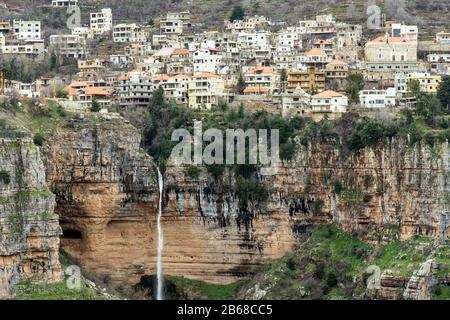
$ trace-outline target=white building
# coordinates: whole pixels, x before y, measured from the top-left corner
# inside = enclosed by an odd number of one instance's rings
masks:
[[[348,100],[347,96],[331,90],[327,90],[315,95],[311,97],[311,111],[314,113],[321,113],[325,114],[330,113],[341,113],[345,112],[348,105]]]
[[[201,48],[193,53],[193,58],[192,58],[194,69],[194,73],[199,73],[203,72],[212,73],[217,73],[219,68],[222,63],[223,58],[220,49],[212,48]]]
[[[395,88],[388,88],[385,90],[362,90],[359,94],[360,102],[363,107],[370,108],[382,108],[390,106],[396,106],[396,92]]]
[[[133,23],[134,24],[119,24],[113,27],[113,41],[117,43],[125,43],[129,42],[132,37],[134,30],[138,28],[137,24]]]
[[[109,8],[105,8],[98,12],[94,12],[90,14],[90,27],[94,34],[103,34],[108,32],[111,31],[113,24],[113,19],[112,10]]]
[[[78,0],[52,0],[52,6],[55,7],[62,7],[77,6],[78,4]]]
[[[30,21],[14,20],[13,23],[13,33],[16,38],[20,40],[37,40],[41,39],[41,22],[39,21]]]
[[[237,41],[238,45],[242,48],[246,48],[263,47],[270,44],[270,38],[271,34],[268,32],[255,32],[253,33],[241,32],[238,34]]]
[[[416,26],[410,26],[397,23],[393,23],[395,24],[392,24],[391,32],[391,36],[394,37],[400,37],[404,38],[408,41],[418,41],[418,27]]]

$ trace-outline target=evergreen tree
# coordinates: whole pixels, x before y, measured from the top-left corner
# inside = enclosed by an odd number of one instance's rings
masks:
[[[102,109],[100,105],[95,97],[93,97],[91,106],[90,111],[93,112],[98,112]]]
[[[234,7],[229,18],[229,21],[232,22],[236,20],[243,20],[243,19],[245,16],[245,12],[243,8],[239,5]]]
[[[364,79],[362,74],[358,73],[351,73],[347,78],[346,94],[347,94],[350,103],[358,103],[359,101],[359,91],[361,91],[364,87]]]
[[[152,97],[150,98],[149,105],[150,110],[164,106],[165,106],[164,95],[164,91],[162,87],[163,86],[159,86],[157,90],[153,93]]]
[[[440,100],[442,108],[448,113],[450,109],[450,76],[446,76],[444,77],[443,77],[442,81],[439,86],[437,94],[437,98]]]
[[[51,71],[58,71],[58,58],[54,51],[53,51],[51,55],[50,68]]]
[[[244,93],[245,87],[246,87],[244,78],[242,73],[240,73],[237,84],[235,90],[237,94],[242,95]]]

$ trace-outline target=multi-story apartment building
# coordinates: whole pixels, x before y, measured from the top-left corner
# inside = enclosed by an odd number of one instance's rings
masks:
[[[189,107],[192,108],[204,108],[209,109],[213,106],[217,106],[220,100],[220,99],[224,97],[224,80],[219,76],[214,74],[208,73],[200,73],[196,74],[189,79],[188,87]]]
[[[114,26],[113,29],[113,41],[117,43],[125,43],[129,42],[132,37],[132,33],[137,29],[138,29],[138,25],[134,23],[130,24],[119,24]]]
[[[420,91],[426,93],[436,93],[438,89],[439,85],[443,78],[439,75],[431,75],[430,73],[418,72],[412,72],[414,73],[404,74],[399,73],[395,75],[395,89],[397,90],[397,94],[403,97],[409,92],[408,84],[412,81],[418,81],[420,85]]]
[[[335,118],[340,117],[341,114],[346,112],[348,104],[348,97],[340,93],[333,91],[329,90],[316,94],[311,97],[311,117],[317,121],[321,119],[325,116],[327,116],[331,119]]]
[[[450,75],[450,54],[431,54],[427,56],[428,65],[429,63],[430,72],[442,75]]]
[[[336,36],[335,43],[337,48],[346,48],[354,46],[357,46],[360,41],[362,37],[362,25],[353,25],[345,23],[335,23],[336,32]]]
[[[187,12],[181,12],[179,13],[167,12],[166,17],[160,20],[160,34],[171,36],[177,36],[183,34],[184,29],[190,27],[190,13],[186,11]]]
[[[325,68],[326,65],[331,61],[331,57],[327,55],[327,54],[324,50],[317,48],[313,48],[304,55],[299,56],[299,62],[303,64],[304,66],[309,67],[314,67],[320,70]]]
[[[153,92],[154,92],[154,85],[151,78],[144,73],[136,71],[132,71],[118,78],[117,91],[117,96],[119,101],[120,107],[124,109],[140,107],[148,107],[149,102]]]
[[[397,23],[393,23],[392,25],[391,32],[391,36],[394,37],[400,37],[404,38],[409,41],[418,41],[418,27],[416,26],[410,26]]]
[[[341,60],[335,59],[328,64],[324,70],[326,75],[326,79],[328,83],[333,84],[339,87],[343,87],[349,74],[349,68],[347,63]]]
[[[199,73],[203,72],[212,73],[217,73],[219,68],[222,63],[223,58],[220,49],[214,48],[201,48],[193,52],[192,63],[193,63],[194,73]]]
[[[277,80],[278,78],[272,69],[265,67],[259,66],[252,69],[247,70],[244,74],[245,87],[244,94],[247,95],[256,95],[269,94],[273,93],[276,88]]]
[[[159,82],[164,91],[164,97],[166,102],[174,102],[180,104],[188,104],[188,87],[190,76],[181,74],[174,76],[165,78],[164,81]]]
[[[84,59],[87,53],[86,46],[86,40],[83,36],[67,34],[63,34],[59,35],[50,35],[50,51],[54,51],[60,56],[64,56],[70,58],[79,58]]]
[[[325,76],[325,71],[320,71],[313,67],[309,67],[306,71],[294,71],[288,72],[288,88],[296,88],[298,87],[302,89],[307,92],[319,92],[325,90],[326,77]]]
[[[90,60],[78,60],[78,67],[79,71],[78,76],[79,78],[88,80],[95,79],[102,75],[105,70],[105,61],[98,59],[94,59]]]
[[[112,10],[109,8],[104,8],[99,12],[92,12],[90,15],[90,28],[94,34],[103,34],[111,31],[113,26],[113,17]]]
[[[237,39],[237,43],[239,48],[252,48],[261,47],[265,46],[270,45],[270,41],[271,35],[269,32],[262,31],[260,32],[254,32],[250,33],[246,32],[240,32],[238,35]]]
[[[382,108],[390,106],[396,106],[396,89],[392,87],[385,90],[363,90],[359,92],[359,97],[360,103],[363,107],[368,108]]]
[[[310,113],[311,110],[310,101],[311,96],[299,87],[298,87],[294,89],[287,89],[285,92],[281,94],[281,102],[282,116],[286,118],[291,117],[300,116],[304,116]]]
[[[0,35],[0,52],[6,55],[8,54],[17,56],[21,56],[32,59],[41,60],[44,58],[45,52],[44,40],[42,39],[37,40],[33,41],[30,40],[24,41],[11,40],[6,43],[4,35]]]
[[[13,23],[13,34],[16,39],[21,40],[40,40],[41,38],[41,22],[39,21],[32,21],[14,20]]]
[[[261,28],[266,26],[268,23],[266,17],[262,16],[254,16],[252,17],[247,17],[246,16],[244,20],[236,20],[232,22],[228,20],[225,21],[225,25],[226,31],[233,33],[249,32],[250,33],[254,32],[257,28]]]

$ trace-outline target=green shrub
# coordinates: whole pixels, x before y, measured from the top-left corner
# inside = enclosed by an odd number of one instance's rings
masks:
[[[185,169],[185,174],[191,178],[193,179],[197,179],[199,176],[201,172],[201,171],[198,167],[194,166],[190,166]]]
[[[34,144],[38,146],[42,146],[45,142],[46,139],[45,138],[43,134],[41,133],[36,133],[33,138],[33,140]]]
[[[10,175],[9,173],[4,170],[1,170],[0,173],[0,181],[1,181],[5,184],[9,184],[11,180]]]

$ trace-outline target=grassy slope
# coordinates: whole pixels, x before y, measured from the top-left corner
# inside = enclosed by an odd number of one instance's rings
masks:
[[[408,279],[412,274],[427,259],[431,257],[439,264],[438,277],[450,277],[450,241],[443,246],[435,247],[431,238],[423,237],[416,237],[408,241],[395,241],[387,245],[379,247],[367,244],[334,227],[318,227],[313,233],[309,240],[296,251],[273,263],[259,267],[255,276],[247,281],[224,286],[209,284],[180,277],[168,277],[189,299],[230,299],[248,297],[248,290],[258,284],[259,288],[268,291],[264,299],[345,299],[364,298],[366,280],[368,276],[365,271],[369,265],[378,265],[382,272],[389,268],[393,273]],[[435,287],[432,295],[434,299],[445,300],[450,299],[450,287],[446,286]]]

